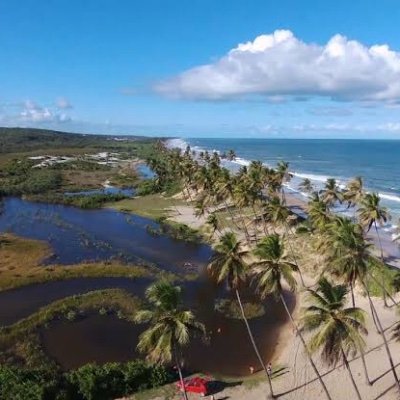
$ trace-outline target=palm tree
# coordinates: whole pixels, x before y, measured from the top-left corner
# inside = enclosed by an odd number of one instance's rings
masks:
[[[198,333],[205,337],[205,328],[203,324],[197,321],[193,313],[189,310],[184,310],[182,306],[181,288],[165,281],[160,281],[151,285],[146,291],[146,298],[151,308],[139,310],[135,316],[135,322],[140,323],[146,323],[150,326],[140,335],[137,347],[140,352],[147,354],[147,358],[153,362],[167,364],[173,360],[177,367],[182,388],[185,400],[187,400],[187,396],[183,379],[181,368],[181,360],[179,355],[182,347],[188,345],[191,334]]]
[[[289,171],[289,163],[284,161],[279,161],[277,165],[276,172],[277,176],[279,177],[280,183],[281,192],[282,200],[283,203],[286,204],[285,193],[283,188],[283,184],[288,182],[292,179],[292,175]]]
[[[298,187],[299,189],[307,193],[307,194],[311,194],[314,190],[314,187],[310,179],[306,178],[298,185]]]
[[[385,263],[382,244],[378,228],[378,224],[382,225],[388,221],[389,217],[388,212],[386,208],[380,206],[380,196],[376,193],[367,193],[362,199],[358,210],[358,214],[360,222],[367,230],[368,233],[373,225],[377,235],[380,248],[380,255],[383,266]],[[384,288],[383,292],[384,302],[385,306],[387,306],[386,294],[386,290]],[[384,278],[382,272],[381,277],[381,284],[384,285]]]
[[[227,154],[227,159],[230,161],[234,161],[236,158],[236,154],[234,150],[232,149],[230,149]]]
[[[269,374],[262,357],[259,351],[244,311],[239,289],[247,283],[248,273],[248,266],[244,259],[249,252],[242,250],[241,242],[237,240],[236,235],[232,232],[227,232],[221,237],[219,242],[216,247],[216,253],[213,257],[208,267],[210,274],[215,277],[218,283],[223,282],[227,282],[229,289],[235,292],[236,296],[247,331],[257,357],[268,378],[271,396],[274,397]]]
[[[313,229],[317,229],[320,231],[325,231],[327,224],[331,221],[332,217],[331,213],[330,213],[328,205],[323,201],[318,193],[314,192],[312,199],[308,203],[307,209],[309,218],[310,218]]]
[[[348,202],[348,207],[352,207],[360,203],[364,195],[363,182],[362,177],[355,177],[354,179],[350,180],[347,184],[344,192],[343,195],[344,200]]]
[[[380,318],[372,301],[366,281],[369,276],[368,265],[369,254],[368,253],[368,247],[363,236],[363,230],[359,225],[352,223],[349,219],[342,217],[336,217],[335,222],[329,225],[325,233],[325,239],[320,245],[320,250],[323,250],[327,258],[328,264],[332,268],[330,272],[343,277],[346,283],[349,283],[352,291],[356,281],[360,282],[367,296],[372,316],[378,332],[382,337],[392,372],[400,391],[400,384],[397,375],[392,357],[388,344],[385,332],[380,321]],[[365,373],[368,380],[365,363],[364,362]],[[354,297],[352,296],[354,305]]]
[[[275,225],[280,225],[284,227],[292,258],[297,267],[300,277],[303,288],[305,285],[302,273],[299,267],[294,251],[289,233],[289,221],[292,216],[289,210],[281,201],[279,197],[273,197],[265,206],[265,214],[270,222]]]
[[[207,218],[206,220],[206,224],[210,226],[212,229],[211,237],[213,237],[216,231],[218,231],[221,235],[221,229],[219,221],[215,213],[210,213]]]
[[[348,360],[349,354],[354,356],[365,347],[365,343],[361,335],[368,333],[365,327],[365,313],[362,309],[354,307],[346,308],[346,301],[347,289],[345,285],[332,285],[326,278],[322,278],[318,284],[317,290],[308,290],[311,305],[303,309],[302,324],[302,330],[315,333],[310,340],[309,345],[311,351],[322,350],[322,358],[327,364],[336,366],[338,361],[342,361],[346,367],[358,399],[362,399],[352,373]]]
[[[322,191],[322,200],[330,207],[331,207],[337,203],[337,202],[342,203],[343,199],[343,195],[334,178],[328,178]]]
[[[238,208],[240,218],[242,227],[246,237],[247,243],[250,244],[250,234],[249,234],[243,212],[243,208],[249,206],[251,199],[244,180],[240,180],[235,184],[233,192],[233,197],[235,204]]]
[[[251,265],[255,282],[257,282],[257,289],[262,299],[269,295],[273,296],[280,299],[290,320],[300,339],[303,345],[310,362],[319,380],[328,399],[331,400],[330,395],[314,362],[303,337],[298,327],[293,318],[283,295],[283,285],[285,282],[291,291],[295,291],[296,287],[296,280],[293,275],[293,272],[297,272],[298,268],[295,264],[290,262],[285,252],[283,243],[279,235],[275,234],[266,237],[259,243],[253,253],[260,259]]]
[[[360,222],[367,230],[367,232],[370,231],[371,227],[374,226],[379,242],[382,262],[384,263],[383,249],[377,224],[382,225],[388,221],[390,217],[386,208],[380,206],[380,198],[379,194],[375,193],[366,193],[362,199],[358,210],[358,214]]]

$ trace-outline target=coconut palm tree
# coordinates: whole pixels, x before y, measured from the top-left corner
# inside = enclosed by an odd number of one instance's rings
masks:
[[[384,262],[383,249],[378,228],[378,225],[382,225],[388,221],[390,217],[386,208],[380,206],[380,198],[379,194],[375,193],[366,193],[362,199],[358,211],[358,216],[361,224],[366,228],[367,232],[370,231],[371,227],[374,226],[378,239],[380,247],[381,257],[382,262]]]
[[[234,161],[236,158],[236,154],[234,150],[233,149],[229,149],[231,150],[228,150],[227,155],[227,159],[230,161]]]
[[[269,295],[279,298],[282,303],[289,318],[301,341],[314,371],[316,374],[322,386],[328,400],[332,399],[314,362],[303,337],[298,327],[291,314],[283,294],[283,285],[286,284],[292,292],[296,290],[296,280],[292,274],[298,271],[297,267],[294,263],[290,262],[285,252],[283,243],[279,235],[274,234],[265,237],[256,247],[254,254],[260,259],[251,265],[251,270],[257,285],[257,290],[262,299]]]
[[[281,191],[282,201],[285,205],[286,203],[285,193],[282,185],[290,181],[292,177],[292,175],[289,171],[289,163],[284,161],[279,161],[277,165],[276,172],[276,174],[279,178]]]
[[[310,194],[315,190],[313,185],[310,179],[306,178],[303,179],[303,180],[298,186],[299,189],[307,193],[308,194]]]
[[[233,192],[233,196],[234,202],[238,209],[241,222],[242,228],[245,234],[247,243],[250,244],[250,235],[248,231],[246,221],[244,216],[243,209],[244,208],[250,205],[251,199],[245,183],[246,181],[242,179],[242,180],[237,181],[234,187]]]
[[[220,235],[221,234],[221,230],[220,223],[217,216],[216,217],[215,213],[210,213],[207,218],[206,220],[206,224],[212,228],[211,238],[212,237],[213,237],[216,231],[218,231]]]
[[[264,207],[265,211],[266,219],[276,226],[281,226],[284,228],[289,246],[292,258],[297,267],[299,274],[301,280],[302,286],[305,286],[303,276],[298,264],[291,241],[290,232],[289,221],[292,216],[289,210],[281,201],[279,197],[272,197],[268,203],[266,203]]]
[[[211,275],[215,277],[218,283],[226,282],[229,289],[235,293],[248,334],[257,357],[268,378],[271,396],[274,397],[269,374],[262,357],[259,351],[244,311],[239,289],[247,283],[248,275],[248,266],[245,260],[248,251],[243,250],[241,242],[237,240],[236,235],[232,232],[227,232],[221,237],[219,242],[216,247],[216,252],[208,266],[208,270]]]
[[[361,202],[362,199],[364,195],[363,182],[362,177],[358,176],[348,182],[344,191],[343,196],[344,200],[348,203],[348,207],[353,207]]]
[[[322,195],[321,197],[324,202],[330,207],[331,207],[337,203],[337,202],[342,203],[343,199],[343,195],[335,179],[333,178],[328,178],[325,184],[325,188],[321,191]]]
[[[176,364],[185,400],[187,399],[181,368],[181,349],[189,343],[191,335],[197,333],[205,337],[205,329],[204,325],[197,321],[193,313],[189,310],[183,309],[181,294],[181,288],[165,281],[160,281],[151,285],[146,291],[146,298],[150,307],[136,312],[135,319],[135,323],[146,323],[150,326],[140,335],[137,347],[140,352],[147,354],[147,358],[153,362],[165,364],[169,364],[172,361]]]
[[[325,239],[320,245],[319,249],[325,253],[328,263],[328,268],[332,268],[329,272],[343,277],[346,283],[349,283],[352,291],[356,281],[360,283],[366,293],[373,318],[378,332],[382,337],[392,372],[400,391],[400,385],[394,365],[385,332],[382,326],[380,319],[370,295],[367,283],[367,280],[370,276],[368,269],[368,262],[369,256],[368,251],[368,247],[363,236],[363,231],[359,225],[353,223],[348,219],[344,217],[336,217],[335,222],[329,226],[325,233]],[[365,372],[368,379],[365,363],[364,364]],[[353,304],[355,304],[354,296],[352,296]]]
[[[311,220],[311,224],[313,228],[318,230],[322,232],[326,229],[327,224],[331,221],[332,217],[328,205],[323,201],[321,197],[318,193],[314,192],[314,193],[311,199],[308,203],[307,209],[309,218]]]
[[[381,241],[380,234],[378,228],[378,224],[382,225],[387,222],[389,218],[389,214],[386,208],[380,206],[380,196],[376,193],[366,193],[362,199],[358,210],[357,210],[359,219],[361,224],[366,228],[368,233],[373,225],[378,239],[380,250],[380,255],[383,265],[385,265],[382,242]],[[383,290],[384,303],[387,307],[386,290]],[[381,284],[384,285],[384,278],[382,272],[381,277]]]
[[[308,290],[310,305],[303,309],[303,315],[301,320],[302,328],[305,332],[312,332],[313,334],[309,342],[309,347],[311,351],[321,350],[322,358],[327,364],[336,366],[338,361],[342,361],[346,367],[358,399],[362,399],[352,373],[348,360],[349,355],[354,356],[365,347],[365,342],[362,336],[368,333],[365,327],[365,313],[362,309],[354,307],[346,308],[346,301],[347,289],[345,285],[332,285],[326,278],[322,278],[319,282],[316,290]]]
[[[354,291],[357,282],[361,282],[367,277],[369,265],[369,259],[368,248],[371,246],[364,241],[363,232],[361,226],[344,217],[336,217],[328,226],[326,233],[320,241],[319,248],[323,250],[326,256],[327,264],[325,271],[338,278],[342,279],[344,283],[350,287],[352,306],[356,307]],[[364,372],[367,383],[371,384],[364,355],[363,349],[360,349]]]

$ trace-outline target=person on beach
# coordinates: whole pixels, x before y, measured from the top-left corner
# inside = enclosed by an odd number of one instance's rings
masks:
[[[267,367],[267,372],[270,377],[272,373],[272,365],[270,362]]]

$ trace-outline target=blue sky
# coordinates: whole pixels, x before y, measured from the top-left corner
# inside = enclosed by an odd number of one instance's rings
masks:
[[[355,0],[351,1],[181,0],[84,0],[1,0],[0,5],[0,125],[44,127],[70,131],[204,137],[325,137],[400,138],[400,38],[398,27],[400,8],[397,1]]]

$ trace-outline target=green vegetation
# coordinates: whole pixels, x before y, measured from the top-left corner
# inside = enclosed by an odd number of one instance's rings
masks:
[[[159,229],[155,229],[150,226],[149,225],[148,229],[150,233],[156,235],[166,235],[174,239],[181,240],[188,242],[198,243],[203,241],[203,238],[199,231],[188,226],[188,225],[168,220],[164,217],[161,217],[155,220],[159,223],[160,227]]]
[[[178,206],[185,203],[183,201],[166,197],[160,194],[154,194],[145,196],[122,200],[116,203],[109,203],[104,206],[115,209],[119,211],[130,212],[142,216],[155,219],[162,217],[169,217],[174,210],[173,207]]]
[[[72,149],[85,149],[90,148],[101,149],[105,148],[114,149],[123,149],[128,153],[132,145],[138,150],[143,143],[152,143],[154,139],[142,137],[128,136],[125,137],[126,141],[114,141],[110,136],[102,135],[93,135],[69,133],[42,129],[26,128],[0,128],[0,135],[2,139],[0,145],[0,153],[16,153],[65,148]]]
[[[57,370],[43,369],[23,369],[0,366],[0,399],[41,400],[108,400],[163,385],[172,380],[172,374],[162,366],[152,365],[140,360],[136,360],[125,363],[107,363],[103,365],[88,364],[76,370],[64,374]]]
[[[123,277],[132,278],[147,277],[161,273],[163,277],[172,275],[158,270],[156,268],[133,265],[128,265],[116,262],[84,263],[68,266],[44,266],[40,263],[52,253],[47,243],[18,237],[7,234],[0,236],[0,290],[8,289],[23,286],[34,283],[39,283],[48,281],[61,280],[83,277]]]
[[[102,193],[86,195],[66,195],[55,193],[48,193],[41,195],[29,196],[29,200],[40,202],[68,205],[77,207],[85,209],[93,209],[100,208],[104,205],[110,202],[118,202],[125,199],[130,197],[122,193],[117,193],[113,194],[109,193]]]
[[[145,354],[150,361],[163,365],[168,364],[173,361],[178,371],[181,386],[185,400],[188,400],[182,373],[181,368],[182,348],[188,345],[192,335],[197,334],[205,337],[206,333],[205,326],[201,323],[197,321],[195,315],[189,310],[184,310],[181,292],[181,288],[165,281],[160,281],[151,285],[146,291],[146,298],[150,307],[137,312],[134,320],[138,323],[146,323],[150,325],[140,336],[137,347],[139,351]]]
[[[236,301],[229,299],[217,299],[215,303],[215,309],[223,315],[228,318],[237,319],[242,319],[241,311]],[[264,307],[262,304],[250,302],[243,302],[243,308],[247,319],[249,320],[263,316],[266,312]]]
[[[116,314],[120,318],[133,321],[133,317],[140,305],[140,300],[121,289],[108,289],[106,290],[93,291],[83,295],[67,297],[42,308],[37,312],[11,326],[4,327],[0,328],[0,364],[19,365],[30,368],[40,368],[50,366],[54,364],[42,350],[40,343],[38,330],[50,322],[56,319],[60,319],[71,320],[71,315],[76,315],[83,316],[91,312],[98,312],[103,309],[108,313]]]
[[[61,185],[61,175],[59,171],[50,170],[32,169],[33,163],[31,160],[27,160],[15,159],[6,165],[1,171],[1,178],[0,195],[11,195],[36,194],[59,189]]]
[[[62,195],[63,192],[99,188],[106,181],[115,186],[124,188],[136,186],[139,182],[139,177],[132,167],[132,161],[146,157],[151,153],[152,145],[155,139],[135,137],[126,137],[116,141],[114,137],[99,135],[84,135],[51,131],[36,129],[0,128],[0,134],[2,138],[0,145],[0,195],[31,196],[32,200],[56,202],[89,208],[100,207],[106,201],[120,200],[112,197],[87,201],[83,199],[69,200]],[[103,153],[118,155],[118,158],[110,157],[110,163],[104,161],[99,163],[93,153]],[[63,156],[63,160],[48,162],[46,166],[40,165],[42,158],[33,158],[45,156]]]
[[[362,336],[368,334],[365,325],[365,313],[362,309],[354,307],[346,308],[346,297],[348,293],[348,288],[344,285],[333,285],[326,278],[322,278],[319,282],[316,290],[308,290],[310,300],[311,304],[303,310],[302,324],[304,331],[313,333],[309,345],[310,351],[322,350],[322,358],[329,365],[336,366],[339,361],[343,362],[348,372],[358,399],[362,400],[358,387],[354,379],[347,356],[356,354],[364,349],[365,343]],[[368,380],[367,371],[365,371]]]

